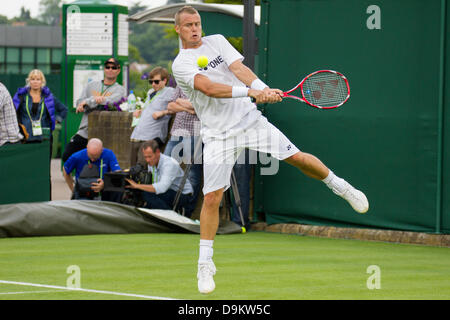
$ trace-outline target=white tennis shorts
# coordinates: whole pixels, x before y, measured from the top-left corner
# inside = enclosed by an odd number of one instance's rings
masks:
[[[300,151],[282,132],[268,121],[262,114],[259,118],[246,128],[241,128],[233,132],[233,134],[224,139],[210,138],[204,139],[203,161],[204,181],[203,193],[206,194],[224,188],[224,190],[229,189],[232,169],[242,151],[246,148],[265,153],[270,153],[272,157],[282,161]]]

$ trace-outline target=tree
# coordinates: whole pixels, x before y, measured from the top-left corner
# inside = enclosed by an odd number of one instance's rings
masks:
[[[176,55],[176,50],[178,47],[178,40],[170,38],[166,35],[165,29],[165,25],[156,23],[143,23],[144,29],[138,30],[143,32],[136,32],[137,30],[130,35],[129,42],[138,49],[143,59],[149,63],[154,64],[158,63],[160,61],[164,61],[173,60]],[[174,28],[172,24],[170,28]]]
[[[139,34],[144,33],[147,29],[148,25],[147,23],[141,24],[131,22],[130,24],[129,22],[129,29],[132,35],[133,34]],[[131,16],[139,12],[144,11],[147,7],[141,5],[140,2],[137,2],[132,5],[129,9],[129,16]]]
[[[54,26],[59,26],[61,23],[61,14],[62,0],[40,0],[39,7],[40,5],[40,14],[39,19],[49,25]]]
[[[141,11],[146,9],[148,7],[141,5],[141,1],[137,1],[139,2],[133,3],[134,4],[130,7],[129,8],[129,14],[130,16],[135,14]]]
[[[25,7],[21,7],[21,12],[19,18],[22,20],[29,20],[31,19],[31,15],[30,10],[26,10]]]
[[[8,24],[9,22],[8,18],[6,17],[8,16],[0,15],[0,24]]]
[[[25,7],[21,7],[21,11],[19,16],[11,19],[7,21],[7,23],[12,24],[21,23],[19,24],[30,25],[44,25],[46,24],[37,19],[31,17],[31,14],[29,9],[28,11]]]
[[[130,70],[129,73],[129,85],[132,90],[133,90],[136,97],[140,97],[143,101],[145,101],[147,94],[148,90],[152,87],[149,84],[148,80],[140,78],[143,76],[140,72],[134,70]]]
[[[129,61],[132,62],[145,63],[145,61],[141,56],[139,51],[137,47],[131,44],[129,44],[128,53],[129,51]]]

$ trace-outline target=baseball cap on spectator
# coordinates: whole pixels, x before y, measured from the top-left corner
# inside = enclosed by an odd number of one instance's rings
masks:
[[[104,64],[105,66],[108,65],[112,65],[118,67],[120,67],[120,63],[119,62],[116,58],[112,57],[108,59],[107,59]]]

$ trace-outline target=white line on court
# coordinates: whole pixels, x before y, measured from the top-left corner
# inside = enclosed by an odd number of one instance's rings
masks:
[[[28,291],[14,292],[10,292],[0,293],[0,295],[6,295],[23,294],[31,294],[38,293],[55,292],[59,292],[55,290],[42,290],[40,291]]]
[[[77,291],[95,293],[101,294],[114,295],[132,297],[148,299],[159,300],[179,300],[173,298],[165,297],[151,296],[135,294],[124,293],[109,291],[98,290],[78,288],[71,288],[67,287],[50,285],[30,283],[1,280],[0,279],[0,283],[5,284],[19,285],[26,286],[46,288],[73,291]]]

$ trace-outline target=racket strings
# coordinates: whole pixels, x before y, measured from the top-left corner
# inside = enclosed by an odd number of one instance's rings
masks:
[[[331,107],[340,105],[348,98],[349,92],[347,84],[343,77],[337,74],[329,72],[321,72],[311,76],[304,81],[302,91],[304,99],[316,106],[321,107]]]

